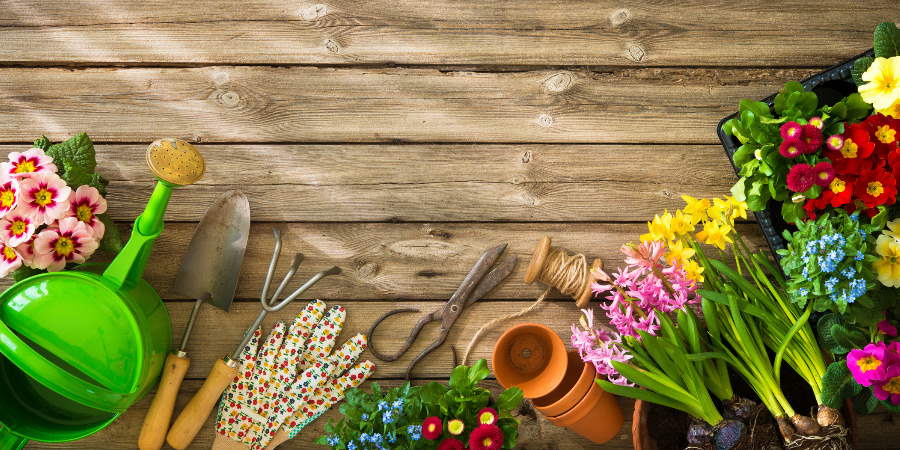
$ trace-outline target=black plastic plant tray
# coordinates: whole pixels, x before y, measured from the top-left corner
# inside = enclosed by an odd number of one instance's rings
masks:
[[[852,80],[851,70],[855,60],[861,57],[872,56],[874,51],[870,50],[801,81],[805,88],[816,93],[819,99],[819,106],[831,105],[857,90],[856,86]],[[786,248],[785,240],[782,236],[782,231],[794,228],[783,221],[781,214],[780,204],[774,200],[770,200],[765,210],[754,212],[755,217],[762,230],[768,245],[776,258],[780,259],[777,254],[777,250]],[[717,134],[732,165],[737,175],[739,168],[735,166],[733,158],[734,153],[741,145],[737,139],[724,133],[721,125],[740,114],[737,112],[722,119],[717,126]],[[762,100],[772,107],[776,93]]]

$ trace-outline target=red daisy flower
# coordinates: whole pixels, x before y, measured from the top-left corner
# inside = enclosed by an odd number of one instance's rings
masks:
[[[792,159],[802,154],[805,148],[801,141],[795,138],[783,140],[779,147],[779,152],[784,158]]]
[[[830,163],[826,161],[821,161],[812,168],[816,175],[815,183],[821,187],[825,187],[829,185],[835,176],[835,171],[833,167]]]
[[[804,192],[812,187],[816,180],[816,174],[812,167],[807,164],[801,164],[803,163],[792,166],[787,176],[787,188],[794,192]]]
[[[434,440],[441,436],[443,425],[442,420],[436,416],[432,416],[425,419],[422,424],[422,436],[429,440]]]
[[[493,425],[497,423],[498,417],[498,412],[492,408],[487,407],[480,410],[477,415],[479,423],[487,425]]]
[[[780,126],[780,133],[781,137],[785,140],[792,139],[800,139],[802,132],[802,126],[798,123],[794,121],[790,121]]]
[[[454,438],[447,438],[440,442],[437,448],[439,450],[464,450],[465,448],[464,444],[460,441]]]
[[[503,434],[499,427],[495,425],[480,425],[472,431],[469,437],[469,447],[474,450],[497,450],[501,448],[503,443]]]
[[[870,133],[871,140],[875,145],[875,149],[880,158],[885,158],[898,147],[898,142],[900,142],[900,120],[878,113],[867,118],[863,123],[867,128]]]
[[[826,140],[826,146],[828,150],[839,151],[843,146],[843,136],[835,134],[830,136]]]
[[[889,205],[894,203],[896,199],[896,182],[894,176],[889,172],[878,168],[873,170],[869,170],[862,173],[855,187],[855,195],[864,203],[867,208],[873,208],[878,205],[887,204]]]
[[[822,145],[824,137],[821,130],[815,126],[810,124],[801,126],[801,135],[800,139],[805,147],[804,153],[809,154],[816,153]]]

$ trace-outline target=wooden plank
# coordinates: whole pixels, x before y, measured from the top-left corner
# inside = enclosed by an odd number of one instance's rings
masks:
[[[520,420],[518,448],[531,449],[546,449],[573,450],[590,448],[617,449],[631,449],[631,418],[633,410],[633,402],[626,399],[619,399],[625,418],[620,434],[603,446],[597,446],[571,431],[555,426],[525,402],[516,414]],[[79,441],[56,444],[32,442],[26,447],[30,449],[56,449],[60,448],[73,449],[107,449],[136,448],[137,434],[149,405],[149,399],[144,399],[123,414],[115,423],[94,435]],[[315,444],[315,440],[324,433],[325,423],[341,419],[336,407],[331,410],[310,425],[294,439],[278,447],[280,449],[302,449],[325,448]],[[213,419],[211,416],[189,449],[209,449],[215,436]],[[200,385],[200,380],[185,380],[175,410],[180,410]],[[496,393],[503,389],[494,381],[486,381],[485,386]],[[381,381],[382,386],[391,387],[398,385],[400,381]]]
[[[147,142],[168,135],[206,142],[408,142],[593,143],[717,143],[715,131],[719,119],[734,111],[740,98],[761,98],[777,90],[785,81],[803,78],[813,70],[719,70],[639,69],[608,72],[547,70],[506,73],[461,72],[424,69],[368,69],[236,67],[209,67],[189,69],[134,68],[128,69],[0,69],[0,107],[5,117],[0,123],[0,142],[30,142],[41,133],[58,140],[85,129],[99,142]]]
[[[736,179],[720,146],[508,145],[217,145],[199,147],[207,159],[207,173],[198,184],[175,192],[168,210],[169,220],[198,221],[205,210],[197,205],[210,204],[219,193],[230,188],[242,189],[250,197],[255,221],[641,221],[664,209],[677,209],[682,203],[679,195],[712,196],[726,195]],[[113,180],[109,190],[110,213],[117,220],[130,220],[140,213],[153,185],[144,160],[145,145],[115,146],[97,146],[100,166],[104,175]],[[691,172],[690,178],[672,177],[672,167],[682,167]],[[21,150],[24,146],[0,146],[0,152]]]
[[[555,245],[602,259],[610,271],[620,265],[623,257],[619,250],[624,243],[637,241],[646,228],[644,224],[503,224],[485,223],[395,224],[379,223],[303,224],[299,223],[281,224],[253,223],[236,296],[242,299],[258,299],[273,247],[272,227],[281,229],[284,243],[279,274],[283,274],[293,252],[302,252],[305,257],[294,284],[318,271],[336,265],[342,269],[342,274],[324,279],[310,291],[308,295],[336,299],[448,299],[483,251],[503,242],[509,242],[508,251],[518,256],[517,270],[487,298],[534,300],[544,288],[524,284],[523,277],[535,245],[543,235],[551,236]],[[196,225],[190,223],[170,223],[157,242],[144,277],[167,299],[183,298],[172,290],[175,273]],[[757,226],[749,224],[740,228],[751,244],[759,247],[766,246]]]
[[[802,0],[749,2],[705,1],[656,2],[607,0],[490,2],[460,1],[449,7],[441,0],[380,0],[361,3],[348,0],[297,3],[285,0],[258,0],[237,4],[223,0],[201,0],[187,8],[176,2],[155,1],[99,4],[84,0],[52,3],[35,0],[12,0],[0,6],[0,60],[10,63],[103,63],[304,64],[360,64],[625,65],[825,66],[853,56],[871,46],[871,31],[897,4],[892,0],[873,0],[860,4],[829,0],[817,3],[815,14],[804,14],[810,5]],[[797,39],[798,16],[803,18],[803,39]]]

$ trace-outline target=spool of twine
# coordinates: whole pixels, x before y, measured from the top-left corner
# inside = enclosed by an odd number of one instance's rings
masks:
[[[602,266],[601,259],[594,259],[589,267],[586,258],[583,254],[574,253],[562,248],[552,246],[550,237],[544,236],[536,247],[525,276],[525,282],[530,284],[538,280],[548,288],[529,306],[519,311],[492,320],[480,327],[467,346],[462,359],[462,364],[466,364],[469,355],[472,349],[484,332],[505,321],[523,316],[533,311],[539,307],[554,288],[563,294],[574,298],[578,307],[583,308],[587,306],[591,296],[592,271]]]

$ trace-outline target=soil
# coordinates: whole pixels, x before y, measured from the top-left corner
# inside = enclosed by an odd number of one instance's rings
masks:
[[[687,447],[687,430],[690,423],[690,419],[688,415],[682,412],[647,402],[644,402],[645,407],[649,407],[647,418],[648,430],[649,434],[656,442],[659,450],[681,450]]]

